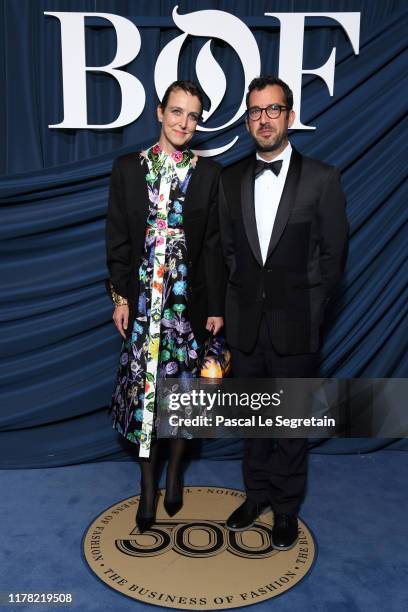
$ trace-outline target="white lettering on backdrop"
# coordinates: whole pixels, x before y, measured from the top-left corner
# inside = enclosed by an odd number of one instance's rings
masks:
[[[111,14],[104,13],[46,12],[45,14],[53,16],[60,20],[61,28],[63,91],[64,120],[60,123],[48,127],[69,128],[73,129],[82,128],[104,129],[121,127],[135,121],[142,113],[145,103],[145,91],[139,80],[131,74],[118,70],[132,61],[137,55],[141,46],[140,34],[136,26],[126,18]],[[98,125],[91,125],[87,123],[87,108],[86,75],[87,71],[108,73],[116,79],[120,86],[122,97],[122,105],[120,113],[116,120],[108,124]],[[101,17],[110,21],[115,29],[117,40],[117,51],[114,60],[108,65],[101,67],[90,67],[85,64],[85,18],[87,17]]]
[[[67,12],[45,12],[45,14],[57,18],[61,26],[62,75],[64,120],[49,128],[92,129],[105,129],[122,127],[136,120],[143,111],[145,103],[145,92],[140,80],[132,74],[119,70],[131,62],[140,52],[141,40],[138,28],[128,19],[111,13]],[[245,96],[249,81],[261,73],[261,61],[258,46],[252,33],[242,20],[228,12],[216,10],[200,10],[180,16],[175,6],[172,13],[173,22],[183,33],[168,43],[161,51],[157,59],[154,74],[154,79],[157,95],[161,99],[168,85],[178,78],[178,69],[181,47],[188,36],[210,37],[219,39],[228,44],[239,57],[244,75],[244,86],[238,109],[223,125],[216,127],[199,126],[198,130],[208,132],[220,132],[240,119],[245,111]],[[294,108],[297,117],[292,129],[310,130],[316,127],[302,124],[300,120],[302,74],[315,74],[324,81],[332,97],[334,90],[336,48],[334,47],[326,63],[313,69],[303,69],[303,50],[305,17],[324,17],[334,20],[342,26],[350,41],[355,55],[359,52],[360,12],[330,12],[325,13],[264,13],[268,17],[273,17],[280,20],[279,76],[291,86],[294,94]],[[107,73],[116,79],[121,89],[122,106],[118,117],[109,124],[88,125],[87,112],[86,72]],[[115,30],[117,41],[116,55],[109,65],[96,67],[87,66],[85,56],[85,17],[96,17],[108,20]],[[204,122],[214,114],[223,99],[227,85],[226,76],[211,52],[211,38],[202,47],[196,59],[196,73],[201,86],[210,100],[210,108],[203,113]],[[221,147],[198,152],[202,155],[210,156],[222,153],[232,147],[238,137]]]

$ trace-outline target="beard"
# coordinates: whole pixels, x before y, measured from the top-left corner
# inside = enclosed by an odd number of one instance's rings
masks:
[[[253,140],[255,141],[257,150],[261,152],[272,152],[280,149],[287,138],[287,132],[278,137],[274,141],[264,144],[254,136],[252,136]]]

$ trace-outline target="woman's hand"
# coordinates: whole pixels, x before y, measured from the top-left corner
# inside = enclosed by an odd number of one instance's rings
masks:
[[[129,309],[128,305],[116,305],[112,317],[116,327],[124,339],[126,338],[126,331],[128,326],[129,314]]]
[[[223,317],[208,317],[206,325],[206,329],[210,332],[215,336],[219,331],[224,324]]]

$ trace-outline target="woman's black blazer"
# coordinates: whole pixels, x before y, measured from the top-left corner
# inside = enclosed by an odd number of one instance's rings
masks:
[[[188,315],[197,339],[202,340],[206,337],[205,324],[208,316],[223,316],[224,300],[224,267],[220,242],[217,206],[217,197],[219,178],[221,168],[215,161],[202,157],[197,162],[188,186],[183,209],[183,219],[188,257]],[[131,333],[139,296],[139,267],[144,247],[146,225],[149,208],[149,203],[146,179],[146,165],[140,163],[139,153],[131,153],[120,157],[114,161],[111,178],[107,216],[106,231],[107,264],[110,277],[106,284],[109,292],[109,281],[118,294],[128,299],[129,311],[128,335]]]

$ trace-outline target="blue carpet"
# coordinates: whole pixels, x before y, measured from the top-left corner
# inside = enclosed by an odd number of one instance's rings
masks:
[[[364,455],[310,455],[309,490],[301,515],[315,535],[318,543],[318,560],[309,576],[293,589],[279,597],[250,607],[263,612],[272,608],[278,612],[317,611],[334,612],[375,611],[400,612],[408,610],[408,556],[405,548],[408,544],[407,509],[407,453],[399,451],[381,451]],[[161,609],[137,603],[111,590],[91,574],[81,557],[81,539],[84,531],[97,514],[115,502],[138,492],[138,466],[131,462],[107,462],[46,469],[0,471],[1,492],[0,592],[40,592],[73,593],[73,605],[58,606],[59,610],[115,612]],[[203,460],[190,463],[186,470],[185,484],[243,488],[239,461],[217,461]],[[11,609],[46,611],[56,608],[45,604],[15,605]]]

